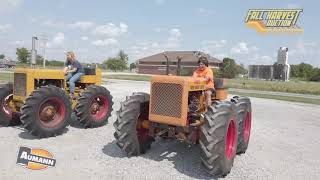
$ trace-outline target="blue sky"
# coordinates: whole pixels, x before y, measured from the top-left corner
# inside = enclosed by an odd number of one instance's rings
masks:
[[[272,64],[276,61],[277,49],[281,46],[289,47],[289,64],[304,62],[320,67],[320,41],[318,20],[320,3],[316,1],[252,1],[174,0],[142,0],[138,1],[126,0],[113,1],[109,0],[95,0],[87,1],[65,0],[0,0],[0,52],[12,58],[16,58],[15,54],[16,48],[21,47],[31,48],[31,36],[36,35],[48,39],[45,47],[44,40],[38,41],[38,53],[43,55],[45,50],[47,59],[65,60],[64,51],[72,50],[76,52],[78,59],[82,62],[100,62],[116,54],[120,48],[130,55],[130,63],[142,57],[167,50],[202,50],[217,58],[230,57],[235,59],[239,63],[248,64]],[[272,34],[262,35],[244,25],[244,21],[247,11],[253,8],[300,8],[304,9],[297,22],[305,31],[301,34]]]

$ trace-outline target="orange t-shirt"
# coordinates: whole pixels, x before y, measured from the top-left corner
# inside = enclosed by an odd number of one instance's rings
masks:
[[[208,89],[213,88],[214,90],[213,76],[213,72],[212,71],[209,67],[206,67],[202,70],[199,68],[194,71],[193,76],[195,78],[199,77],[203,78],[207,78],[205,77],[209,78],[209,82],[208,80],[206,84],[206,89]]]

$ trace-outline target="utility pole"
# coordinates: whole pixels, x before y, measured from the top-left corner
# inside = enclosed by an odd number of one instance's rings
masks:
[[[35,68],[36,64],[36,62],[37,52],[35,48],[35,44],[36,42],[34,41],[38,40],[38,37],[34,37],[36,36],[32,37],[32,43],[31,58],[31,68]]]

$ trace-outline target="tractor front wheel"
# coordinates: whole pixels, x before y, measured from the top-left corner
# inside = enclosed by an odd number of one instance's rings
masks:
[[[111,116],[113,101],[112,102],[112,97],[107,89],[101,86],[91,85],[82,93],[81,92],[81,96],[78,101],[76,108],[76,114],[80,123],[83,127],[88,128],[100,127],[104,125],[108,122],[108,118]]]
[[[126,101],[121,103],[121,107],[119,111],[117,111],[117,119],[114,124],[115,130],[114,136],[117,142],[117,145],[123,150],[130,156],[134,156],[145,153],[151,147],[151,143],[154,141],[154,137],[149,136],[149,129],[145,126],[148,124],[149,106],[149,94],[143,93],[135,93],[131,96],[127,97]]]
[[[205,124],[201,127],[199,145],[200,143],[202,165],[203,164],[208,173],[217,177],[224,177],[230,172],[233,165],[234,160],[236,152],[237,142],[237,129],[238,127],[234,112],[234,104],[230,102],[226,101],[218,101],[208,108],[208,111],[204,114]]]
[[[251,114],[252,116],[251,102],[249,98],[247,97],[240,97],[236,96],[232,98],[232,102],[235,103],[236,107],[237,119],[239,128],[238,131],[238,137],[237,154],[241,154],[245,153],[248,147],[250,137],[251,127]]]
[[[69,123],[71,116],[71,104],[69,99],[65,93],[62,89],[54,86],[45,86],[33,91],[31,95],[27,98],[24,104],[21,109],[21,120],[24,124],[24,128],[31,134],[38,137],[42,138],[54,136],[61,134],[63,130]]]

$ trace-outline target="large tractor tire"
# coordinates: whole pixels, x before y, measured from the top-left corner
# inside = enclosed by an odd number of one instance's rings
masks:
[[[10,103],[14,103],[12,102],[13,98],[13,85],[12,83],[8,83],[0,86],[0,126],[4,126],[4,127],[17,125],[21,123],[19,117],[19,113],[15,112],[14,113],[11,107],[10,108]]]
[[[236,152],[237,142],[237,131],[238,127],[234,111],[234,104],[228,101],[218,101],[208,108],[208,111],[204,114],[205,124],[201,127],[200,134],[200,138],[199,142],[201,151],[201,157],[202,163],[205,168],[207,172],[216,177],[224,177],[230,172],[233,165],[234,160]]]
[[[42,138],[55,136],[61,134],[65,128],[69,123],[71,116],[72,111],[70,101],[68,97],[62,89],[54,86],[45,86],[33,91],[31,95],[27,98],[24,104],[21,109],[21,120],[24,125],[24,128],[31,134],[38,137]]]
[[[112,98],[113,98],[110,93],[107,89],[101,86],[91,85],[82,93],[78,101],[78,103],[76,107],[76,114],[81,125],[86,128],[91,128],[100,127],[104,125],[108,122],[108,119],[111,115],[113,103]]]
[[[247,97],[242,97],[234,96],[231,101],[236,104],[236,112],[238,124],[238,137],[237,154],[241,154],[245,153],[248,147],[249,142],[250,138],[251,124],[252,111],[251,106],[251,102],[249,98]]]
[[[142,127],[143,120],[148,120],[149,110],[149,94],[143,93],[134,93],[132,96],[128,97],[125,101],[121,103],[121,107],[119,111],[117,111],[117,119],[114,124],[115,130],[114,136],[116,140],[118,146],[130,156],[134,156],[145,153],[151,147],[151,143],[154,141],[154,137],[149,136],[149,130]]]

